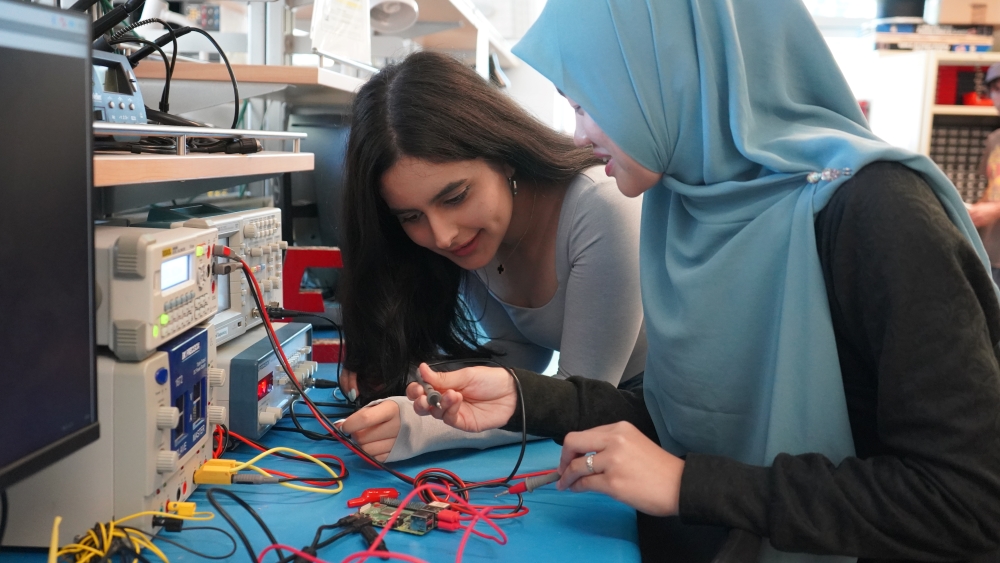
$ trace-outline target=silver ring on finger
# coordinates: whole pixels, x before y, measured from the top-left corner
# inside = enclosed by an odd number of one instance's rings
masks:
[[[593,463],[594,455],[593,453],[586,456],[585,461],[587,469],[590,474],[595,473],[595,469]]]

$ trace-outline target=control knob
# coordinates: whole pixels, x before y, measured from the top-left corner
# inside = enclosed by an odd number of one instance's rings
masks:
[[[165,474],[175,472],[179,457],[176,451],[159,451],[157,455],[156,466],[157,472]]]
[[[267,407],[259,412],[258,422],[262,425],[274,425],[281,417],[283,413],[281,409],[276,407]]]
[[[224,385],[226,381],[226,374],[225,370],[218,368],[208,368],[208,377],[209,383],[211,387],[220,387]]]
[[[208,412],[208,420],[210,424],[224,424],[226,419],[226,407],[222,406],[209,406],[207,410]]]
[[[160,407],[157,412],[156,420],[157,428],[161,430],[173,429],[177,427],[180,421],[180,412],[176,407],[170,406],[172,407]]]

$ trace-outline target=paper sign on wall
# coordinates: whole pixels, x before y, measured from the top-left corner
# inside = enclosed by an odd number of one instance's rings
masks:
[[[370,6],[369,0],[315,0],[311,25],[310,36],[313,50],[325,54],[371,65],[371,47]]]

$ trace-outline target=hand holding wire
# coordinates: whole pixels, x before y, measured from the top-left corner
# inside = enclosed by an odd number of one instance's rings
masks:
[[[424,390],[428,404],[435,408],[441,408],[441,400],[442,396],[440,392],[435,389],[422,378],[421,373],[421,369],[427,364],[422,364],[414,373],[415,381],[422,386]]]
[[[466,368],[451,372],[435,372],[426,364],[421,364],[418,368],[423,381],[441,394],[439,406],[433,407],[423,385],[412,382],[407,389],[407,397],[414,402],[414,411],[423,416],[430,415],[443,421],[450,426],[468,432],[480,432],[504,426],[515,412],[517,401],[517,394],[514,380],[505,368],[478,366]]]

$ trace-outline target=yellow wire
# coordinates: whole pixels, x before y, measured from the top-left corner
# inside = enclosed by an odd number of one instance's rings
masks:
[[[165,563],[169,563],[169,561],[165,554],[153,543],[150,536],[144,532],[137,530],[128,530],[129,536],[136,544],[146,548],[152,552]],[[134,537],[132,534],[142,534]]]
[[[164,563],[169,563],[167,556],[153,543],[150,535],[140,530],[134,529],[123,529],[119,527],[123,522],[146,516],[159,516],[183,520],[204,521],[213,519],[215,515],[210,512],[197,512],[190,516],[185,516],[173,513],[157,511],[146,511],[137,513],[106,523],[100,522],[96,524],[95,529],[88,530],[86,535],[77,543],[69,544],[57,550],[59,517],[55,521],[53,531],[53,544],[50,554],[50,563],[56,563],[55,559],[64,555],[73,555],[74,563],[87,563],[96,557],[103,558],[106,554],[107,549],[115,538],[120,538],[129,542],[132,549],[138,554],[144,549],[151,551]]]
[[[343,487],[342,482],[338,481],[336,488],[323,488],[313,487],[284,482],[278,484],[285,487],[306,492],[310,492],[326,494],[336,494],[342,491]],[[271,477],[272,475],[264,469],[253,465],[246,467],[265,476]],[[332,471],[329,467],[325,468],[336,477],[336,473]],[[319,477],[310,480],[322,481],[323,477]]]
[[[92,547],[80,544],[69,544],[58,551],[57,555],[60,556],[70,553],[85,551],[97,556],[103,556],[105,553]]]
[[[330,467],[325,463],[318,459],[300,451],[285,447],[274,447],[260,454],[248,461],[234,467],[229,471],[234,474],[244,469],[250,469],[267,476],[272,476],[264,470],[253,465],[259,460],[271,455],[276,452],[280,452],[289,453],[306,459],[318,465],[330,474],[334,479],[339,479],[339,475]],[[292,489],[310,492],[315,492],[327,494],[335,494],[341,492],[343,488],[343,483],[338,481],[337,487],[332,489],[323,489],[292,484],[293,483],[279,483],[282,485]]]
[[[183,516],[178,514],[158,511],[144,511],[127,516],[116,520],[110,523],[113,527],[123,522],[134,519],[146,516],[160,516],[170,518],[183,520],[204,521],[210,520],[214,518],[214,513],[208,512],[197,512],[190,516]]]
[[[58,543],[60,523],[62,519],[60,516],[55,516],[50,536],[50,541],[47,559],[48,563],[57,563],[58,555]]]
[[[109,528],[106,528],[104,523],[98,523],[101,531],[101,538],[103,538],[103,541],[102,545],[107,545],[110,543],[111,537]]]
[[[88,529],[87,532],[89,538],[92,538],[93,542],[95,545],[99,543],[98,539],[99,539],[92,529]]]

